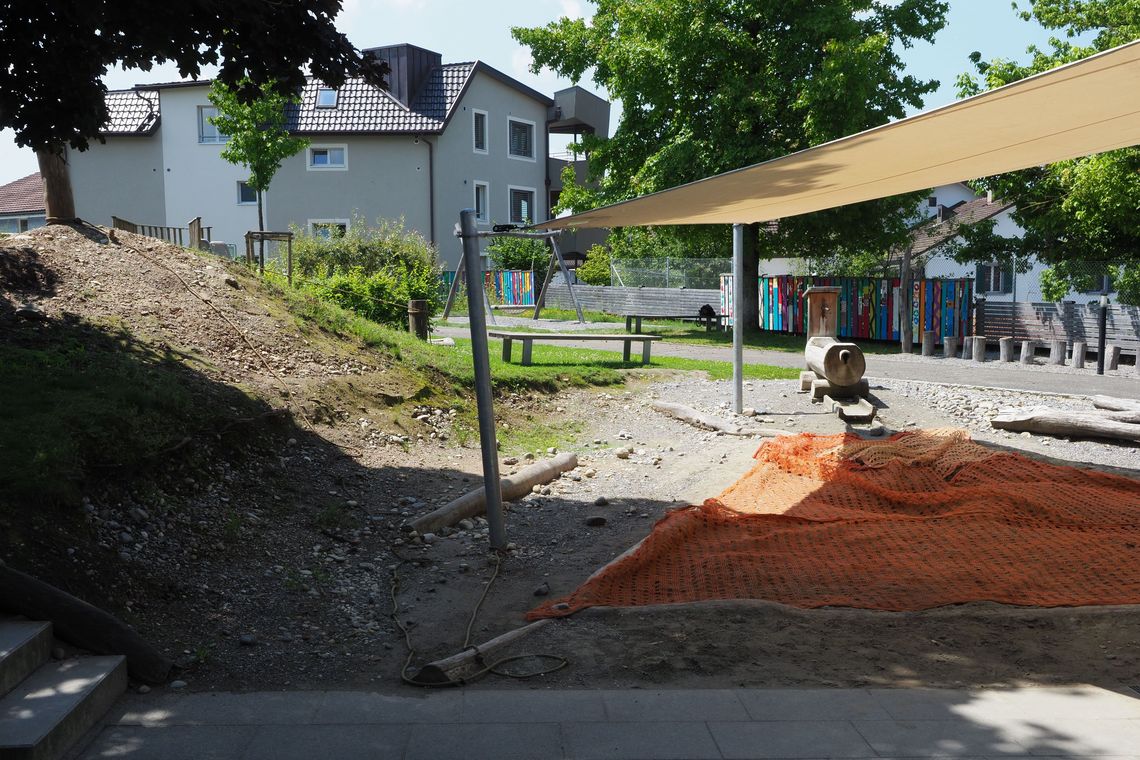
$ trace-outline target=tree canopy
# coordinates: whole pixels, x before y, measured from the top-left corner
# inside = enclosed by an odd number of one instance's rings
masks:
[[[89,0],[7,0],[0,8],[0,127],[15,130],[17,144],[57,154],[65,144],[82,151],[104,126],[108,116],[102,77],[112,65],[148,70],[156,63],[175,62],[182,77],[198,77],[204,65],[219,65],[217,79],[236,88],[242,100],[257,99],[262,85],[269,83],[281,94],[297,93],[304,82],[304,67],[331,86],[339,86],[346,77],[360,75],[381,83],[385,65],[376,60],[364,58],[332,23],[341,7],[341,0],[295,0],[285,3],[274,0],[185,0],[157,5],[150,0],[117,0],[108,3]]]
[[[512,35],[532,50],[534,71],[546,66],[576,82],[588,74],[623,105],[622,120],[613,138],[591,134],[582,138],[597,189],[589,193],[562,191],[577,210],[652,192],[784,155],[903,117],[907,107],[921,108],[923,96],[939,86],[905,74],[898,49],[919,40],[930,41],[945,22],[948,3],[931,0],[782,0],[594,0],[597,8],[591,21],[563,18],[539,28],[513,28]],[[782,220],[775,233],[753,236],[764,256],[854,256],[872,251],[879,257],[906,239],[913,200],[893,198]],[[709,229],[637,232],[635,242],[646,236],[696,238],[707,251]],[[713,231],[719,250],[728,251],[728,231]]]
[[[1032,256],[1057,265],[1042,282],[1048,298],[1067,292],[1064,281],[1084,290],[1088,284],[1077,280],[1090,269],[1077,262],[1095,262],[1121,265],[1116,273],[1120,282],[1135,281],[1125,270],[1135,270],[1140,263],[1140,148],[1132,147],[979,180],[981,186],[994,191],[996,196],[1016,204],[1011,217],[1026,230],[1023,238],[1000,238],[982,229],[957,252],[960,259],[986,260],[996,251],[1001,257],[1024,261]],[[1033,0],[1019,11],[1022,18],[1063,34],[1050,40],[1049,49],[1029,46],[1030,62],[1023,64],[1004,59],[984,60],[981,52],[971,55],[977,73],[963,75],[958,79],[959,95],[966,96],[1001,86],[1140,38],[1140,0]]]

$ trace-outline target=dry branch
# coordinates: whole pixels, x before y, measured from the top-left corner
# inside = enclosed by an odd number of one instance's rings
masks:
[[[995,429],[1060,436],[1094,437],[1140,441],[1140,424],[1113,419],[1113,415],[1095,411],[1085,412],[1062,411],[1045,407],[1038,407],[1030,409],[1004,409],[990,421]]]
[[[728,435],[743,436],[774,437],[791,434],[787,431],[779,430],[754,428],[750,429],[743,429],[718,418],[700,412],[692,408],[679,404],[658,401],[653,403],[652,407],[656,410],[681,421],[703,430],[713,431]]]

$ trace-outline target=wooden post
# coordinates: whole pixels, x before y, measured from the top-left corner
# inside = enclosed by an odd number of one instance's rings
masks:
[[[292,286],[293,265],[293,255],[292,251],[293,233],[290,232],[287,239],[287,281],[290,286]]]
[[[1027,339],[1022,341],[1020,356],[1020,364],[1024,365],[1028,365],[1032,364],[1035,352],[1035,341]]]
[[[417,300],[413,299],[408,301],[408,305],[407,310],[408,314],[409,332],[415,334],[419,339],[427,341],[428,337],[428,312],[426,300]]]
[[[913,246],[909,246],[904,252],[900,272],[900,289],[898,303],[901,310],[900,319],[900,352],[908,354],[912,352],[913,342],[912,303],[912,273],[911,269]]]
[[[1049,363],[1053,365],[1063,365],[1065,360],[1066,344],[1065,340],[1055,339],[1050,342],[1050,348]]]
[[[972,342],[972,353],[973,361],[978,362],[982,362],[986,361],[986,338],[981,335],[975,335]]]
[[[1087,347],[1085,342],[1081,341],[1079,342],[1074,342],[1072,349],[1072,360],[1071,358],[1072,367],[1077,368],[1083,368],[1085,363]]]
[[[922,356],[934,356],[935,340],[936,336],[934,331],[924,331],[922,339]]]
[[[190,247],[195,250],[201,249],[201,216],[191,219],[188,223],[188,228]]]
[[[946,336],[943,340],[943,354],[945,358],[954,358],[957,356],[958,344],[958,338],[955,336]]]
[[[1003,337],[999,339],[999,354],[1001,362],[1013,362],[1013,356],[1014,338],[1010,337]]]
[[[1107,353],[1107,370],[1117,370],[1121,353],[1121,346],[1117,345],[1108,346]]]
[[[972,358],[973,352],[973,342],[974,336],[964,336],[963,341],[961,358],[964,360],[968,360]]]

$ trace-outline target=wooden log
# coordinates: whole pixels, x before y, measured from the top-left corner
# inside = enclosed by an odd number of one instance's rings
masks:
[[[1029,409],[1002,410],[990,421],[993,428],[1015,432],[1026,432],[1057,436],[1075,436],[1140,441],[1140,424],[1117,421],[1096,413],[1062,411],[1045,407],[1038,407]]]
[[[498,636],[482,644],[470,647],[453,656],[432,662],[420,669],[412,680],[421,684],[441,685],[458,683],[479,673],[489,664],[485,656],[527,635],[552,621],[548,618],[536,621]]]
[[[962,351],[961,358],[964,360],[968,360],[972,358],[973,348],[973,336],[964,336],[962,344]]]
[[[1121,345],[1109,345],[1107,352],[1106,370],[1117,370],[1119,365],[1119,361],[1121,353]]]
[[[1028,365],[1032,364],[1035,353],[1035,341],[1031,340],[1024,340],[1021,345],[1020,360],[1020,364],[1024,365]]]
[[[132,628],[112,615],[61,590],[6,565],[0,560],[0,609],[35,620],[51,621],[56,636],[70,644],[98,654],[116,654],[125,656],[129,673],[133,679],[153,684],[165,683],[174,665]]]
[[[922,356],[933,356],[935,347],[935,335],[934,331],[924,331],[922,338],[922,346],[921,350]]]
[[[1000,361],[1004,363],[1013,361],[1014,338],[1010,337],[1003,337],[999,339],[999,353]]]
[[[1065,360],[1066,344],[1065,340],[1052,340],[1050,343],[1049,363],[1053,365],[1063,365]]]
[[[1140,411],[1140,400],[1119,398],[1103,395],[1096,395],[1092,397],[1094,408],[1105,410],[1122,411]]]
[[[818,377],[813,371],[805,370],[800,373],[799,382],[800,380],[800,392],[808,392],[811,390],[813,381]]]
[[[986,337],[979,335],[973,337],[972,346],[972,357],[974,362],[982,362],[986,361]]]
[[[866,368],[865,359],[860,348],[855,343],[842,343],[831,337],[816,337],[808,340],[804,351],[807,367],[836,386],[854,386],[864,375]]]
[[[533,486],[548,483],[564,472],[574,469],[578,464],[576,455],[572,453],[562,453],[550,459],[537,462],[508,477],[501,478],[500,483],[502,498],[507,501],[517,499],[531,492]],[[485,489],[481,487],[465,494],[442,507],[410,522],[410,527],[421,534],[434,532],[445,526],[451,526],[463,519],[477,516],[485,511]]]
[[[956,336],[945,336],[943,342],[943,354],[945,358],[953,358],[957,356],[958,344],[958,340]]]
[[[770,429],[756,428],[743,429],[718,418],[700,412],[684,405],[667,402],[657,401],[652,404],[652,408],[669,416],[703,430],[712,431],[729,435],[746,436],[775,437],[791,434],[787,431]]]
[[[869,383],[867,379],[862,379],[853,386],[838,386],[829,382],[825,379],[817,377],[811,384],[812,401],[819,401],[828,396],[845,399],[866,397],[869,393]]]
[[[1086,354],[1087,348],[1086,343],[1082,341],[1078,341],[1073,343],[1071,355],[1071,365],[1075,368],[1083,368],[1085,363]]]

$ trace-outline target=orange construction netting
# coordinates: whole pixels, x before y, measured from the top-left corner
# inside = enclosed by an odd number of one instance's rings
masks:
[[[572,594],[529,611],[528,619],[564,616],[590,606],[636,606],[730,599],[761,599],[806,608],[837,606],[886,610],[915,610],[974,601],[1044,606],[1140,603],[1140,481],[1095,471],[1047,464],[1016,454],[994,452],[971,441],[965,431],[937,430],[903,433],[882,441],[866,441],[851,435],[780,437],[760,446],[753,469],[714,500],[669,512],[638,546],[594,575]]]

